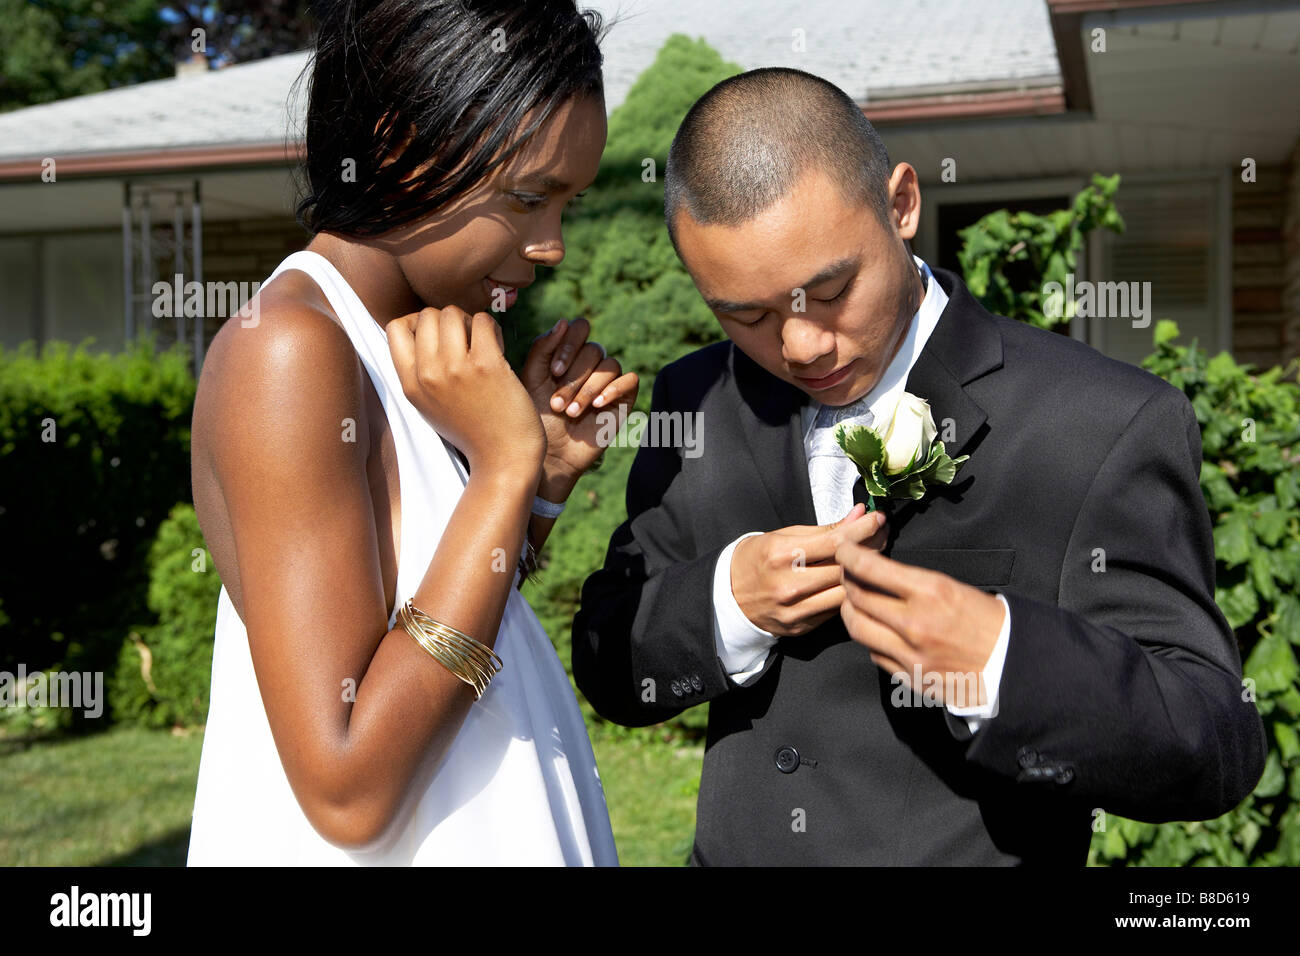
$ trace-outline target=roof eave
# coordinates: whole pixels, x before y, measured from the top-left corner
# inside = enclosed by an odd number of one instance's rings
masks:
[[[939,95],[870,102],[861,108],[873,125],[883,127],[944,119],[982,119],[1061,114],[1067,110],[1066,96],[1061,85],[1025,90],[990,91],[981,93]]]
[[[57,176],[70,178],[114,177],[196,171],[203,169],[225,169],[274,165],[294,165],[302,159],[304,145],[299,142],[274,142],[127,151],[55,157]],[[39,181],[44,170],[45,157],[0,161],[0,182]]]
[[[1046,0],[1063,83],[1066,107],[1073,112],[1092,113],[1092,96],[1086,65],[1086,54],[1081,21],[1089,14],[1168,6],[1216,3],[1221,0]]]

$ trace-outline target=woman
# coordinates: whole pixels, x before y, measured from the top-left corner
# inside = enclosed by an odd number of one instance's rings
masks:
[[[306,134],[308,194],[299,208],[315,238],[286,259],[261,288],[251,316],[226,322],[206,356],[193,417],[193,481],[197,513],[222,579],[211,695],[189,851],[189,864],[617,864],[593,754],[568,679],[535,615],[517,590],[530,549],[541,548],[556,509],[597,456],[595,416],[635,401],[638,380],[586,339],[586,322],[563,323],[534,342],[519,378],[505,361],[502,332],[488,311],[508,308],[539,265],[555,266],[563,256],[560,211],[595,176],[606,136],[596,17],[563,0],[518,4],[439,0],[331,4],[318,34]]]

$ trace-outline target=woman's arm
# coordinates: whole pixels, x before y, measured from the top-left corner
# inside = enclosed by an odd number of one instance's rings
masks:
[[[329,317],[302,306],[264,317],[255,329],[228,328],[222,367],[239,370],[215,388],[212,448],[232,527],[251,653],[275,743],[292,788],[310,822],[328,841],[354,850],[373,845],[385,835],[422,760],[446,753],[473,702],[473,691],[435,660],[401,628],[389,631],[366,466],[368,439],[343,441],[345,418],[364,423],[363,371],[347,334]],[[516,470],[484,469],[470,478],[412,603],[437,619],[492,647],[514,576],[496,570],[495,549],[519,553],[539,473],[526,458]]]
[[[576,485],[576,481],[572,481],[543,477],[539,482],[535,493],[546,501],[565,503]],[[541,552],[542,548],[558,518],[547,518],[540,515],[530,513],[530,518],[528,526],[528,538],[537,554]],[[531,499],[529,503],[530,512],[532,504]]]

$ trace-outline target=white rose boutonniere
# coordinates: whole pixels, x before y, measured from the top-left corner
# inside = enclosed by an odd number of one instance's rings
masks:
[[[875,511],[875,497],[921,499],[929,483],[951,484],[959,466],[969,459],[968,455],[953,459],[946,454],[943,442],[936,440],[937,432],[928,402],[904,390],[901,394],[891,417],[878,427],[840,424],[834,429],[834,438],[861,473],[868,495],[867,511]]]

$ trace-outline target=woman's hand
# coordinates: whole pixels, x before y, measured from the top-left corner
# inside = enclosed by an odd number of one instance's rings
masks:
[[[456,305],[440,309],[429,308],[388,322],[386,332],[395,366],[406,396],[438,430],[466,455],[472,472],[535,470],[538,475],[548,442],[533,402],[507,362],[500,327],[489,314],[481,312],[471,317]]]
[[[604,449],[596,441],[602,422],[601,414],[607,412],[617,417],[631,410],[640,384],[636,373],[622,374],[619,361],[606,356],[600,344],[585,341],[591,327],[585,318],[569,323],[563,319],[548,333],[535,339],[519,376],[541,420],[546,439],[542,484],[552,495],[562,491],[565,497],[581,475],[593,465]]]

